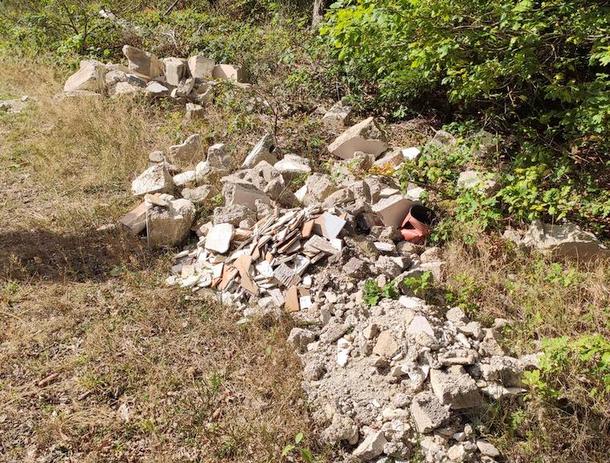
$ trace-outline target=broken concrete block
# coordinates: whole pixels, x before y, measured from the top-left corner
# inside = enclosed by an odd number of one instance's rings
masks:
[[[430,383],[434,393],[442,404],[447,405],[456,410],[480,406],[482,402],[482,397],[474,379],[459,366],[451,367],[447,371],[432,369],[430,373]]]
[[[149,203],[143,202],[119,219],[120,223],[127,228],[134,234],[138,234],[145,230],[146,226],[146,217],[147,213],[151,206]]]
[[[128,66],[129,70],[137,75],[149,80],[153,79],[159,76],[163,75],[163,63],[154,55],[150,53],[128,45],[125,45],[122,50],[124,55],[128,60]]]
[[[352,445],[358,443],[359,436],[358,427],[352,418],[335,413],[332,419],[332,423],[322,433],[322,440],[329,444],[338,444],[342,442],[346,442]],[[322,373],[316,372],[317,379],[324,375],[325,369],[322,364]]]
[[[256,213],[245,205],[237,204],[214,208],[213,222],[214,224],[229,223],[237,227],[243,220],[256,220]]]
[[[154,207],[148,211],[146,226],[149,245],[154,247],[175,246],[183,242],[188,236],[195,217],[195,207],[189,200],[181,198],[171,201],[168,208]]]
[[[225,198],[225,204],[230,206],[236,204],[243,205],[256,212],[256,200],[266,204],[271,204],[272,202],[270,198],[264,193],[253,185],[242,183],[237,183],[235,184],[226,184],[223,188],[223,195]]]
[[[92,92],[100,94],[104,94],[105,82],[104,78],[106,70],[104,65],[94,60],[84,60],[81,61],[79,70],[71,76],[69,77],[64,86],[64,92],[69,93],[84,91]]]
[[[450,418],[449,407],[442,405],[436,396],[430,392],[426,391],[418,394],[414,397],[410,407],[411,414],[419,433],[428,433],[441,426],[444,422]]]
[[[338,131],[343,130],[346,126],[350,124],[350,119],[352,111],[352,107],[343,103],[341,100],[332,106],[329,111],[325,113],[322,119],[323,124],[329,129]]]
[[[286,154],[283,159],[275,163],[273,167],[288,180],[298,175],[311,174],[311,169],[308,159],[292,154]]]
[[[208,150],[207,157],[207,161],[210,167],[214,168],[223,169],[229,169],[231,166],[231,159],[228,153],[227,153],[225,145],[221,143],[218,143],[211,146]]]
[[[523,370],[518,359],[505,356],[493,356],[489,359],[489,363],[482,363],[480,366],[482,375],[485,380],[499,383],[507,387],[523,387],[522,376]]]
[[[394,169],[398,167],[404,162],[405,158],[400,150],[392,150],[375,161],[373,165],[379,168],[385,168],[387,165]]]
[[[229,250],[234,231],[234,226],[231,224],[220,224],[214,225],[206,236],[205,243],[205,249],[213,251],[220,254],[224,254]]]
[[[132,193],[137,196],[143,196],[149,193],[171,193],[174,188],[173,180],[165,164],[161,163],[152,166],[147,169],[132,182]]]
[[[351,127],[342,134],[332,143],[328,147],[329,152],[335,156],[344,159],[350,159],[354,157],[354,153],[359,151],[365,153],[377,156],[387,150],[388,146],[385,140],[385,137],[381,131],[374,122],[374,118],[370,117]]]
[[[133,94],[142,93],[143,89],[137,86],[131,84],[127,82],[120,82],[110,88],[109,92],[108,92],[110,96],[117,96]]]
[[[299,328],[293,328],[288,336],[287,341],[294,346],[297,350],[301,352],[305,352],[307,348],[307,345],[315,341],[315,334],[311,331],[307,329]]]
[[[276,163],[277,159],[273,153],[275,149],[275,137],[269,133],[262,137],[259,141],[247,156],[243,162],[241,167],[246,169],[255,167],[260,161],[266,161],[272,165]]]
[[[176,187],[180,188],[187,187],[191,187],[195,186],[196,182],[196,174],[194,170],[189,170],[191,171],[186,171],[173,176],[173,182]]]
[[[203,204],[209,200],[211,196],[212,190],[211,185],[203,185],[193,188],[184,188],[181,193],[183,198],[187,199],[197,205]]]
[[[170,92],[168,88],[160,83],[155,81],[151,81],[146,85],[145,92],[151,97],[160,97],[169,95]]]
[[[561,225],[546,224],[536,219],[532,224],[521,241],[522,245],[533,248],[556,257],[568,257],[586,260],[610,256],[610,252],[598,239],[593,233],[584,231],[574,224],[568,223]]]
[[[384,450],[384,447],[387,442],[383,431],[377,431],[367,435],[360,445],[354,450],[353,455],[363,461],[368,461],[382,454]]]
[[[162,61],[164,65],[166,82],[173,86],[178,86],[182,80],[188,76],[187,68],[187,64],[186,60],[180,58],[170,57],[168,58],[164,58]]]
[[[380,216],[381,219],[385,226],[391,226],[399,229],[414,203],[410,200],[401,195],[395,195],[390,197],[381,199],[381,200],[372,206],[372,211]]]
[[[201,136],[198,134],[193,134],[186,139],[182,144],[171,146],[168,150],[169,157],[172,163],[192,164],[199,160],[201,148]]]
[[[304,204],[308,206],[318,203],[321,203],[338,189],[330,177],[329,175],[315,173],[308,177],[305,184],[306,190],[306,194],[303,200]]]
[[[388,358],[392,358],[396,354],[400,347],[391,331],[389,330],[385,330],[380,333],[377,339],[377,343],[373,349],[373,353],[382,357]]]
[[[174,98],[187,98],[193,92],[195,81],[193,78],[188,78],[181,80],[177,87],[172,91],[171,96]]]
[[[481,440],[477,440],[476,444],[481,454],[491,458],[495,458],[500,456],[500,453],[497,448],[490,443],[486,441]]]
[[[241,67],[233,65],[227,64],[216,64],[213,69],[213,75],[212,73],[214,79],[223,79],[230,80],[236,82],[245,82],[245,74]]]
[[[347,222],[339,217],[329,213],[330,212],[325,212],[319,217],[315,220],[315,224],[319,227],[319,231],[321,235],[330,240],[336,238],[343,229]]]
[[[196,79],[205,80],[209,80],[213,78],[213,72],[215,65],[214,59],[213,60],[201,55],[196,55],[188,58],[188,67],[190,71],[191,76]]]

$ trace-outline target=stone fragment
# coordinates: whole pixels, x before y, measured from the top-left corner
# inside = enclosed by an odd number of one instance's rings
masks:
[[[335,156],[344,159],[352,159],[357,151],[377,156],[387,150],[388,147],[384,135],[374,122],[374,118],[371,117],[364,120],[348,129],[342,134],[332,143],[328,147],[329,152]]]
[[[225,204],[230,206],[236,204],[244,205],[254,211],[257,211],[256,202],[259,201],[265,204],[271,204],[271,199],[264,193],[253,185],[242,183],[236,183],[234,184],[226,184],[223,188],[223,195],[225,198]]]
[[[329,323],[324,330],[320,336],[320,340],[322,343],[331,344],[333,343],[343,336],[348,330],[351,327],[347,324]]]
[[[187,78],[181,80],[177,87],[172,91],[171,96],[175,98],[187,98],[193,92],[195,81],[193,78]]]
[[[308,159],[292,154],[286,154],[284,158],[274,164],[274,168],[287,179],[287,180],[299,175],[310,174],[311,170]]]
[[[481,440],[477,440],[476,445],[480,452],[484,455],[493,458],[499,457],[500,453],[497,448],[488,442]]]
[[[165,164],[157,164],[148,168],[133,181],[131,189],[133,194],[137,196],[143,196],[149,193],[171,193],[174,187],[172,178]]]
[[[378,258],[375,263],[375,267],[384,275],[391,279],[393,279],[400,275],[403,270],[402,266],[400,265],[391,257],[383,255]]]
[[[225,223],[223,224],[218,224],[213,226],[206,236],[205,243],[205,248],[220,254],[225,254],[229,249],[234,232],[234,226],[230,224]]]
[[[432,369],[430,373],[430,383],[433,391],[442,404],[448,405],[453,409],[461,409],[477,407],[481,404],[482,398],[476,383],[472,377],[466,373],[461,371],[455,371],[451,369],[447,371]],[[455,367],[461,369],[460,367]]]
[[[224,79],[233,81],[241,83],[245,82],[245,74],[242,68],[238,66],[227,64],[216,64],[213,69],[213,79]]]
[[[104,93],[105,84],[104,77],[106,70],[104,65],[94,60],[85,60],[81,61],[79,70],[68,78],[64,86],[64,92],[69,93],[84,91],[88,92],[92,92],[100,94]]]
[[[138,234],[142,232],[146,227],[146,217],[147,213],[151,206],[149,203],[143,202],[119,219],[120,223],[127,228],[134,234]]]
[[[323,205],[324,209],[330,209],[330,208],[343,206],[354,201],[354,196],[352,191],[346,188],[343,188],[336,191],[330,195],[324,200]]]
[[[141,93],[143,90],[139,87],[131,84],[127,82],[119,82],[109,90],[109,95],[114,97],[122,95],[127,95]]]
[[[170,92],[168,88],[160,83],[155,81],[150,81],[147,85],[144,91],[150,95],[148,96],[155,97],[160,97],[169,95]]]
[[[373,212],[379,215],[385,226],[389,226],[399,228],[402,224],[414,202],[400,195],[395,195],[390,197],[382,199],[371,207]]]
[[[373,165],[380,168],[385,168],[388,166],[394,169],[398,167],[404,162],[405,158],[400,150],[392,150],[374,162]]]
[[[184,188],[181,193],[183,198],[188,199],[197,205],[203,204],[209,200],[211,196],[212,190],[211,185],[203,185],[193,188]]]
[[[213,72],[215,65],[214,59],[213,60],[201,55],[196,55],[188,58],[188,67],[190,71],[191,76],[196,79],[205,80],[209,80],[213,78]]]
[[[391,331],[389,330],[385,330],[380,333],[377,339],[377,343],[373,349],[373,353],[382,357],[388,358],[392,358],[396,353],[400,347]]]
[[[463,311],[458,307],[453,307],[447,311],[446,316],[447,320],[452,322],[455,324],[462,324],[466,322],[467,322],[467,318]]]
[[[367,274],[367,266],[363,260],[353,257],[343,266],[343,273],[347,276],[354,279],[359,279],[363,277]]]
[[[189,200],[180,198],[169,202],[169,207],[166,208],[154,207],[149,210],[147,217],[147,235],[149,245],[154,247],[173,246],[178,245],[184,241],[190,233],[190,229],[195,219],[195,207]]]
[[[420,393],[414,397],[410,407],[411,414],[419,433],[428,433],[441,426],[444,422],[450,418],[449,407],[442,405],[435,395],[428,391]]]
[[[464,445],[457,444],[450,447],[447,452],[447,456],[450,461],[459,462],[463,462],[467,456],[466,451]]]
[[[246,206],[241,204],[232,204],[221,207],[214,208],[213,223],[216,224],[229,223],[237,227],[244,220],[256,218],[255,212]]]
[[[231,159],[229,154],[227,153],[225,145],[221,143],[213,144],[208,150],[207,155],[207,161],[210,167],[220,169],[226,169],[228,170],[231,166]]]
[[[182,80],[188,76],[187,69],[187,64],[186,60],[180,58],[170,57],[168,58],[164,58],[162,61],[164,65],[166,82],[173,86],[178,86]]]
[[[275,140],[272,134],[268,133],[259,140],[259,141],[247,156],[242,164],[242,168],[246,169],[255,167],[260,162],[264,160],[273,165],[277,162],[277,159],[273,153],[275,149]]]
[[[317,203],[321,203],[328,197],[337,190],[336,186],[328,175],[315,173],[308,177],[305,184],[306,192],[303,202],[306,206],[312,205]]]
[[[196,173],[193,169],[188,171],[182,172],[173,176],[173,181],[175,186],[179,188],[186,187],[190,187],[195,186],[196,182]]]
[[[328,128],[332,130],[343,130],[346,126],[350,124],[350,119],[352,111],[352,107],[343,103],[341,100],[332,106],[329,111],[325,113],[322,119],[322,123]]]
[[[422,315],[416,315],[411,321],[407,329],[407,334],[412,334],[410,335],[416,336],[423,333],[433,338],[436,336],[432,327],[428,320]]]
[[[198,134],[193,134],[186,139],[182,144],[170,146],[168,152],[170,160],[175,163],[192,164],[195,162],[200,155],[201,147],[201,136]]]
[[[542,252],[557,257],[568,257],[586,260],[597,258],[610,256],[610,252],[598,239],[594,234],[584,231],[574,224],[568,223],[560,225],[545,224],[538,220],[532,223],[520,243],[525,246],[532,247]]]
[[[347,222],[339,217],[328,212],[324,212],[321,216],[316,219],[315,223],[319,225],[321,234],[326,238],[330,240],[335,239],[343,229]]]
[[[125,45],[122,50],[124,55],[128,60],[128,66],[129,70],[137,75],[149,80],[153,79],[159,76],[163,75],[163,63],[154,55],[150,53],[128,45]]]
[[[518,359],[506,356],[493,356],[487,361],[490,363],[483,363],[480,365],[482,376],[487,381],[491,381],[500,383],[504,386],[509,387],[523,387],[522,376],[523,371]]]
[[[363,461],[368,461],[382,454],[383,452],[384,446],[387,442],[383,431],[377,431],[367,435],[360,445],[354,450],[353,455]]]
[[[354,445],[358,442],[359,434],[357,425],[352,418],[335,413],[331,423],[322,433],[322,439],[324,442],[332,445],[344,442]]]
[[[293,328],[290,333],[288,337],[288,342],[301,352],[305,352],[308,344],[315,341],[315,334],[311,331],[306,329],[298,328]]]

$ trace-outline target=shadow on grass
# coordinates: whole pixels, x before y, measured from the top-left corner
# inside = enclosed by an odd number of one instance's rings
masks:
[[[148,249],[145,242],[120,230],[99,231],[93,230],[84,230],[79,234],[66,235],[43,230],[21,230],[0,231],[0,280],[28,281],[33,280],[60,281],[102,281],[110,278],[123,270],[140,270],[152,264],[159,254]]]

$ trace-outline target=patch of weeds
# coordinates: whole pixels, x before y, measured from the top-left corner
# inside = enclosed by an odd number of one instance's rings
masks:
[[[427,271],[419,275],[403,278],[402,284],[412,292],[416,296],[422,298],[432,287],[433,277],[431,272]]]
[[[470,274],[463,273],[453,276],[453,281],[450,290],[445,293],[445,300],[451,305],[460,307],[468,316],[472,316],[476,314],[478,310],[478,304],[477,300],[483,290],[479,285],[476,277]]]
[[[385,298],[394,299],[398,299],[400,294],[394,282],[387,283],[383,288],[378,285],[376,281],[372,279],[368,279],[365,283],[363,291],[363,299],[366,304],[370,306],[378,305],[379,301]]]
[[[299,456],[302,461],[306,463],[314,463],[316,460],[312,451],[308,447],[304,446],[304,434],[300,431],[295,437],[293,443],[288,444],[282,449],[281,456],[282,461],[293,461],[295,456]]]
[[[540,369],[524,373],[524,380],[533,392],[541,395],[546,398],[557,399],[561,397],[567,398],[572,402],[595,409],[610,402],[610,340],[600,335],[587,335],[572,339],[566,336],[542,340],[543,355],[540,360]],[[577,388],[570,388],[565,376],[576,377],[584,390]],[[605,415],[609,413],[608,408],[597,411]]]

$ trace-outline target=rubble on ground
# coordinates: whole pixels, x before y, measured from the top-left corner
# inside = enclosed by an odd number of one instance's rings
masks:
[[[122,50],[127,61],[127,65],[109,63],[105,64],[95,60],[85,60],[81,61],[79,70],[68,78],[64,86],[64,93],[70,96],[107,96],[116,97],[124,95],[141,95],[151,98],[170,97],[186,104],[186,119],[201,117],[205,106],[212,98],[214,85],[220,80],[231,81],[240,86],[245,86],[245,73],[239,66],[216,63],[205,56],[197,55],[187,58],[173,57],[159,58],[151,53],[126,44]]]
[[[242,160],[234,158],[223,143],[214,143],[205,150],[201,136],[193,134],[183,143],[148,155],[149,167],[133,181],[132,190],[143,202],[120,220],[131,232],[144,235],[152,246],[176,246],[186,242],[186,247],[176,255],[166,283],[197,292],[213,292],[222,303],[230,304],[245,324],[251,318],[292,316],[298,325],[287,338],[303,362],[304,388],[315,411],[314,417],[324,429],[321,438],[329,444],[338,444],[349,461],[409,461],[418,446],[427,462],[493,462],[500,453],[468,422],[486,403],[523,393],[521,375],[536,359],[507,357],[497,337],[500,321],[490,329],[468,318],[460,308],[433,306],[415,296],[404,281],[429,271],[437,281],[443,274],[442,252],[437,248],[425,246],[434,221],[432,211],[407,192],[418,187],[409,185],[406,195],[392,177],[370,174],[356,178],[350,169],[356,164],[371,169],[378,160],[396,167],[419,156],[419,148],[392,149],[371,117],[345,130],[328,149],[338,157],[329,173],[315,172],[313,163],[303,157],[281,151],[273,134],[265,134]],[[187,61],[165,60],[165,69],[171,66],[174,82],[190,73],[209,77],[213,69],[210,61],[199,58]],[[398,293],[396,299],[384,299],[371,307],[364,298],[364,285],[371,279],[381,288],[393,282]],[[435,138],[439,146],[453,141],[440,131]],[[138,72],[145,72],[147,55],[139,56]],[[150,61],[148,72],[157,65]]]
[[[19,99],[0,100],[0,114],[4,112],[9,113],[16,114],[21,112],[25,109],[28,104],[29,98],[28,96],[24,96]]]
[[[532,248],[555,257],[567,257],[582,260],[588,260],[597,258],[610,257],[610,250],[604,246],[594,234],[583,230],[575,224],[570,223],[560,224],[549,224],[536,219],[524,233],[509,229],[504,234],[505,238],[521,246]]]

